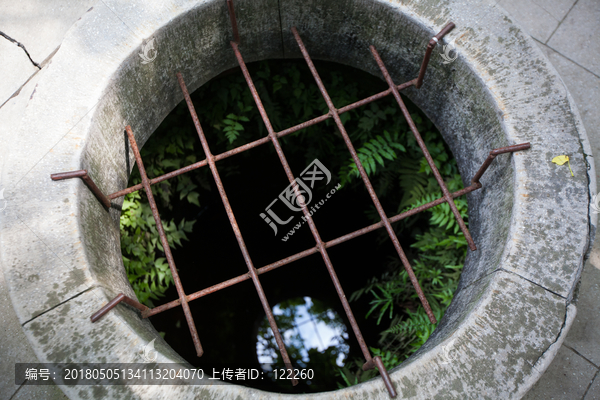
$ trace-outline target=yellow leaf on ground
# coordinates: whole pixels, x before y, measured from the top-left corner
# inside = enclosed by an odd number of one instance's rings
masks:
[[[554,157],[552,160],[552,162],[558,164],[558,165],[562,165],[567,162],[569,161],[569,157],[565,155],[559,155],[561,156]]]
[[[557,164],[558,165],[563,165],[566,163],[568,163],[568,165],[571,175],[574,176],[573,172],[570,166],[569,157],[565,155],[559,155],[561,156],[554,157],[552,160],[552,162]]]

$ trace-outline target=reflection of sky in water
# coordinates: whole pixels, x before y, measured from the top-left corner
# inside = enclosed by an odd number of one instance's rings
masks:
[[[309,361],[308,352],[309,349],[314,348],[321,352],[332,346],[337,346],[345,343],[344,339],[348,338],[347,334],[343,328],[329,326],[322,321],[317,320],[317,315],[310,315],[309,310],[313,303],[310,297],[304,297],[305,305],[294,306],[296,310],[294,322],[295,330],[288,330],[282,333],[285,344],[289,346],[291,338],[294,334],[298,334],[302,338],[303,344],[301,351],[302,357],[305,362]],[[272,357],[264,355],[264,346],[258,341],[257,346],[258,359],[261,364],[276,362]],[[347,347],[346,350],[340,348],[340,353],[337,357],[336,362],[340,367],[344,365],[344,360],[348,352]],[[326,315],[329,320],[338,321],[342,324],[340,318],[335,311],[329,309],[322,316]],[[277,304],[273,309],[274,315],[282,315],[284,312]]]

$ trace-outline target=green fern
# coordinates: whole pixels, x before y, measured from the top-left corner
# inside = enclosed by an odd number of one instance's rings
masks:
[[[459,230],[459,226],[453,213],[448,203],[443,203],[427,210],[433,214],[430,219],[430,223],[434,226],[444,227],[447,230],[452,230],[455,235]],[[403,212],[413,209],[436,200],[444,196],[439,192],[426,194],[416,201],[410,206],[404,209]],[[463,220],[467,218],[467,203],[465,198],[455,198],[454,202]]]
[[[233,113],[229,113],[226,118],[222,121],[225,126],[223,129],[223,132],[231,145],[240,135],[244,128],[240,121],[245,122],[249,122],[248,118],[244,116],[237,116]]]
[[[437,324],[431,324],[423,308],[419,308],[415,313],[407,309],[408,318],[388,329],[386,332],[397,335],[414,336],[418,339],[410,343],[410,353],[414,352],[422,346],[433,332],[437,326]],[[434,310],[434,313],[439,320],[441,314],[440,310]]]
[[[140,192],[135,192],[125,196],[120,217],[121,243],[123,261],[128,278],[140,303],[153,307],[152,300],[158,300],[163,297],[169,286],[173,284],[173,280],[169,266],[164,257],[156,257],[158,252],[164,252],[150,207],[147,203],[142,203]],[[196,220],[187,222],[183,218],[178,225],[172,220],[168,222],[162,222],[170,248],[182,247],[182,240],[188,240],[186,233],[190,233]]]
[[[381,296],[379,295],[373,290],[370,291],[374,298],[370,303],[372,306],[365,316],[365,319],[378,308],[380,308],[379,313],[379,317],[377,321],[378,326],[387,309],[389,312],[389,318],[391,319],[393,315],[394,303],[395,298],[398,293],[403,290],[391,282],[387,282],[386,287],[380,286],[376,286],[381,292]]]
[[[428,227],[423,231],[417,230],[413,236],[415,241],[410,247],[414,250],[412,264],[413,270],[425,293],[436,319],[439,321],[450,304],[458,282],[466,254],[467,243],[447,202],[427,210],[429,217],[428,224],[423,217],[416,216],[403,220],[400,224],[416,223]],[[355,300],[368,293],[371,298],[368,316],[374,316],[378,325],[384,320],[390,321],[389,328],[381,332],[379,343],[384,351],[406,358],[424,344],[437,326],[431,324],[399,259],[395,259],[389,263],[390,271],[379,278],[370,280],[366,286],[352,295],[350,299]],[[442,197],[439,186],[416,143],[407,140],[407,155],[394,163],[394,169],[398,171],[397,176],[400,182],[401,196],[399,211],[406,211],[418,207]],[[461,189],[463,185],[454,160],[449,158],[447,150],[436,143],[430,145],[429,142],[436,140],[432,133],[426,132],[424,136],[428,147],[432,149],[433,158],[450,192],[454,192]],[[363,382],[371,377],[351,365],[342,370],[345,383]],[[453,201],[467,224],[467,201],[463,198],[458,198]],[[387,164],[384,171],[391,170]]]
[[[398,143],[398,133],[391,134],[387,131],[384,131],[384,136],[378,135],[374,138],[370,140],[357,150],[357,154],[367,174],[371,175],[376,172],[378,163],[381,167],[385,167],[385,163],[384,159],[391,161],[397,159],[397,155],[394,149],[398,150],[402,152],[406,152],[405,148],[402,144]],[[355,177],[359,177],[359,171],[353,159],[350,159],[348,165],[341,169],[340,177],[342,184],[350,181]]]
[[[408,157],[399,161],[398,174],[399,185],[402,192],[402,197],[398,206],[398,212],[399,212],[417,201],[427,194],[427,189],[429,180],[426,174],[420,172],[420,164],[412,159]]]

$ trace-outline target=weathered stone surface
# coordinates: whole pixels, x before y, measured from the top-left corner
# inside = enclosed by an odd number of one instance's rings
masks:
[[[4,271],[0,271],[0,278],[0,361],[0,400],[9,400],[17,391],[22,392],[14,382],[14,363],[19,361],[26,362],[36,362],[37,358],[23,332],[13,307],[4,275]],[[0,129],[0,143],[4,144],[8,142],[10,134],[18,128],[28,100],[41,74],[36,74],[21,90],[18,96],[12,98],[0,108],[0,121],[2,121],[2,129]],[[4,199],[0,199],[0,219],[4,219],[10,214],[12,202],[3,191],[2,193]],[[5,146],[0,147],[0,169],[3,168],[6,155]]]
[[[60,390],[58,386],[45,386],[23,385],[15,394],[10,400],[29,400],[33,399],[56,400],[67,400],[68,398],[64,393],[64,392]],[[14,386],[14,379],[13,384]]]
[[[22,0],[18,2],[1,2],[0,7],[0,30],[24,45],[34,62],[41,64],[60,46],[66,32],[81,16],[97,2],[93,0],[85,0],[74,2],[67,0]]]
[[[11,76],[15,79],[3,79],[0,83],[0,105],[4,104],[7,100],[17,92],[21,85],[39,70],[32,64],[24,51],[14,43],[5,38],[0,35],[0,54],[2,54],[2,62],[0,65],[0,74],[3,76]]]
[[[392,372],[392,378],[400,394],[404,397],[430,398],[479,397],[492,399],[513,397],[527,389],[526,375],[539,368],[539,354],[557,343],[557,334],[567,319],[565,300],[510,273],[497,272],[473,285],[460,291],[447,318],[428,343],[416,355]],[[157,335],[148,320],[141,320],[135,311],[121,304],[95,324],[89,323],[89,316],[102,304],[108,300],[100,289],[91,289],[25,324],[25,331],[30,340],[38,344],[38,356],[49,362],[141,362],[142,348]],[[374,399],[387,399],[387,395],[378,378],[350,389],[318,395],[310,398],[324,399],[368,396]],[[158,362],[184,362],[161,338],[154,343],[159,354]],[[202,391],[204,398],[227,398],[221,386],[207,387],[190,387],[188,395]],[[271,398],[272,394],[259,391],[227,386],[227,395],[253,396],[258,399]],[[161,393],[160,387],[141,388],[132,387],[133,394],[138,391],[153,398]],[[106,387],[106,396],[118,398],[125,392],[119,387]],[[447,385],[428,385],[431,376],[444,376]],[[65,387],[66,392],[74,398],[82,395],[82,387]],[[473,300],[473,293],[481,293],[484,288],[490,295]],[[457,316],[466,313],[466,318],[452,320],[452,316]],[[443,337],[443,332],[452,334]]]
[[[74,298],[67,303],[58,306],[23,326],[28,337],[42,346],[38,350],[48,362],[85,362],[85,360],[110,363],[114,362],[133,363],[142,362],[143,347],[158,335],[148,320],[141,320],[134,310],[125,305],[120,305],[110,313],[94,324],[89,323],[89,316],[96,311],[98,303],[108,302],[100,289],[91,289]],[[153,395],[153,387],[147,388],[139,387],[132,390],[117,386],[106,386],[96,390],[101,390],[104,398],[119,399],[126,395],[139,392]],[[161,339],[157,339],[154,344],[158,354],[157,362],[186,363]],[[72,398],[83,397],[88,388],[80,386],[62,386],[61,388]],[[156,387],[159,394],[162,390]],[[63,333],[69,331],[69,336]]]
[[[235,1],[242,39],[240,49],[246,61],[299,55],[288,29],[296,25],[311,54],[351,65],[379,75],[367,47],[376,46],[397,83],[415,78],[428,40],[451,19],[457,26],[446,41],[456,40],[459,58],[449,65],[434,51],[423,88],[405,92],[436,123],[457,159],[466,184],[493,148],[524,142],[532,143],[531,150],[497,157],[482,180],[484,188],[468,197],[471,229],[479,250],[469,253],[456,298],[438,329],[421,350],[390,374],[400,393],[407,398],[517,398],[526,392],[550,363],[572,322],[576,308],[570,302],[596,220],[589,213],[589,194],[595,191],[595,175],[585,131],[563,83],[530,38],[518,30],[493,2],[416,1],[400,4],[391,1],[341,0],[333,2],[305,1]],[[1,261],[13,304],[37,355],[42,361],[127,361],[137,352],[132,348],[158,337],[152,326],[123,304],[93,325],[88,317],[120,291],[132,296],[120,259],[118,222],[120,201],[107,213],[81,181],[51,182],[50,173],[86,168],[105,194],[124,188],[134,160],[122,131],[129,123],[141,145],[182,98],[174,73],[181,71],[191,91],[236,63],[229,44],[232,35],[224,1],[127,3],[113,0],[99,3],[72,28],[40,79],[19,132],[11,137],[10,157],[1,176],[14,208],[0,220]],[[109,388],[98,394],[91,387],[65,388],[70,397],[131,397],[173,398],[166,388]],[[267,398],[273,395],[225,384],[225,386],[177,388],[180,396]],[[307,398],[389,398],[379,378],[352,388]],[[139,56],[144,42],[154,37],[158,57],[146,65]],[[554,156],[568,153],[575,176],[571,178],[567,168],[550,163]],[[160,342],[159,357],[179,358],[164,342]],[[33,187],[40,195],[30,196]]]

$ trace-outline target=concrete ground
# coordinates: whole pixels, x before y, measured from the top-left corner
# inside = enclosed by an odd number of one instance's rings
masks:
[[[600,3],[596,0],[500,0],[499,4],[534,38],[556,68],[577,104],[595,155],[600,153],[600,111],[597,106],[600,102],[600,42],[593,35],[600,27]],[[3,78],[0,83],[0,169],[5,158],[2,144],[7,132],[17,128],[28,99],[18,95],[24,86],[34,87],[39,77],[38,73],[58,49],[66,32],[73,23],[94,4],[96,0],[75,1],[55,0],[23,0],[18,3],[5,0],[0,3],[0,74]],[[577,303],[578,313],[574,324],[556,358],[541,379],[527,395],[525,399],[600,399],[600,241],[597,241],[583,272]],[[4,278],[0,269],[0,399],[40,399],[65,398],[59,388],[51,386],[16,386],[13,379],[14,363],[32,361],[36,359],[23,333],[12,308]],[[0,186],[0,211],[6,205]],[[596,175],[600,177],[600,162],[596,162]]]
[[[575,101],[581,115],[594,155],[600,154],[600,80],[600,42],[592,36],[600,27],[600,3],[596,0],[502,0],[498,2],[535,40],[548,57],[560,75]],[[581,281],[577,303],[578,312],[574,323],[555,359],[540,380],[526,396],[526,400],[567,399],[600,399],[600,240],[597,240],[585,266]],[[600,178],[600,162],[596,162],[596,175]]]

